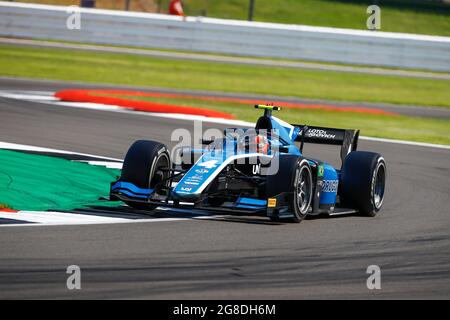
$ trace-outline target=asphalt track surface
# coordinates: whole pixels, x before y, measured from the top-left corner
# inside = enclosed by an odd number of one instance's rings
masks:
[[[450,150],[367,141],[361,141],[359,149],[380,152],[386,158],[388,165],[387,195],[382,213],[374,218],[354,216],[308,219],[299,224],[274,224],[257,217],[229,217],[206,220],[167,221],[109,225],[60,226],[23,226],[2,228],[0,232],[0,298],[136,298],[165,299],[233,299],[249,298],[260,299],[332,298],[345,299],[374,298],[381,299],[450,298],[450,221],[449,202]],[[192,122],[129,114],[61,107],[1,98],[0,103],[0,136],[2,141],[56,148],[122,159],[127,148],[134,140],[144,138],[163,141],[171,145],[170,134],[174,128],[192,128]],[[82,269],[82,290],[69,291],[66,287],[66,267],[75,264]],[[367,290],[368,265],[378,265],[381,269],[381,290]],[[319,146],[306,149],[306,154],[327,159],[337,159],[337,149]]]

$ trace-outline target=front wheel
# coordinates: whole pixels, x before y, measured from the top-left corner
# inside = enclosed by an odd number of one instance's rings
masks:
[[[129,182],[140,188],[147,189],[153,189],[158,186],[163,185],[168,186],[169,182],[169,176],[170,172],[167,170],[171,168],[170,156],[166,145],[154,141],[138,140],[129,149],[124,160],[120,180],[124,182]],[[146,209],[153,210],[157,206],[139,202],[126,201],[126,204],[137,209]]]

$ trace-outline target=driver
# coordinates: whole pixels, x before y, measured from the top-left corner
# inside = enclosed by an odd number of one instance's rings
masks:
[[[259,134],[255,136],[255,142],[257,146],[257,152],[259,153],[268,154],[269,148],[269,142],[267,136]]]
[[[237,132],[235,136],[238,136],[238,141],[237,146],[238,146],[238,150],[242,151],[247,150],[244,152],[253,152],[265,154],[269,154],[270,144],[269,140],[267,135],[261,134],[237,135]]]

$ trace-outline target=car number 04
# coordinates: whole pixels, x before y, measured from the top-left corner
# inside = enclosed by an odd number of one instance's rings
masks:
[[[215,167],[216,167],[218,161],[216,160],[212,160],[204,162],[203,162],[199,164],[198,165],[198,166],[203,167],[210,169],[214,168]]]

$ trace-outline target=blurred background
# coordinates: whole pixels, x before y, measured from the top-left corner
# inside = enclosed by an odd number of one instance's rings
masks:
[[[187,16],[203,16],[228,19],[249,20],[283,23],[361,29],[365,29],[365,17],[356,18],[371,4],[379,5],[383,10],[383,31],[390,31],[427,34],[450,35],[450,25],[447,18],[450,13],[450,0],[315,0],[183,0],[183,10]],[[103,9],[122,10],[157,13],[168,13],[171,0],[11,0],[17,2],[38,3],[56,5],[78,5]]]
[[[0,76],[8,77],[1,86],[18,90],[37,87],[30,79],[42,79],[83,83],[101,88],[105,84],[155,92],[161,90],[172,95],[114,95],[131,105],[140,102],[167,104],[174,110],[174,106],[193,107],[227,113],[236,119],[254,121],[255,113],[247,106],[256,101],[291,105],[283,111],[283,118],[296,124],[300,121],[321,126],[364,128],[363,135],[436,143],[450,144],[450,4],[447,0],[162,0],[16,0],[0,2]],[[368,30],[367,21],[370,15],[367,11],[369,5],[378,5],[381,9],[381,29],[374,31]],[[66,8],[70,5],[83,6],[79,29]],[[52,84],[41,89],[52,94],[65,86]],[[10,77],[27,80],[12,83]],[[100,12],[92,8],[109,10]],[[71,82],[68,87],[78,86]]]

